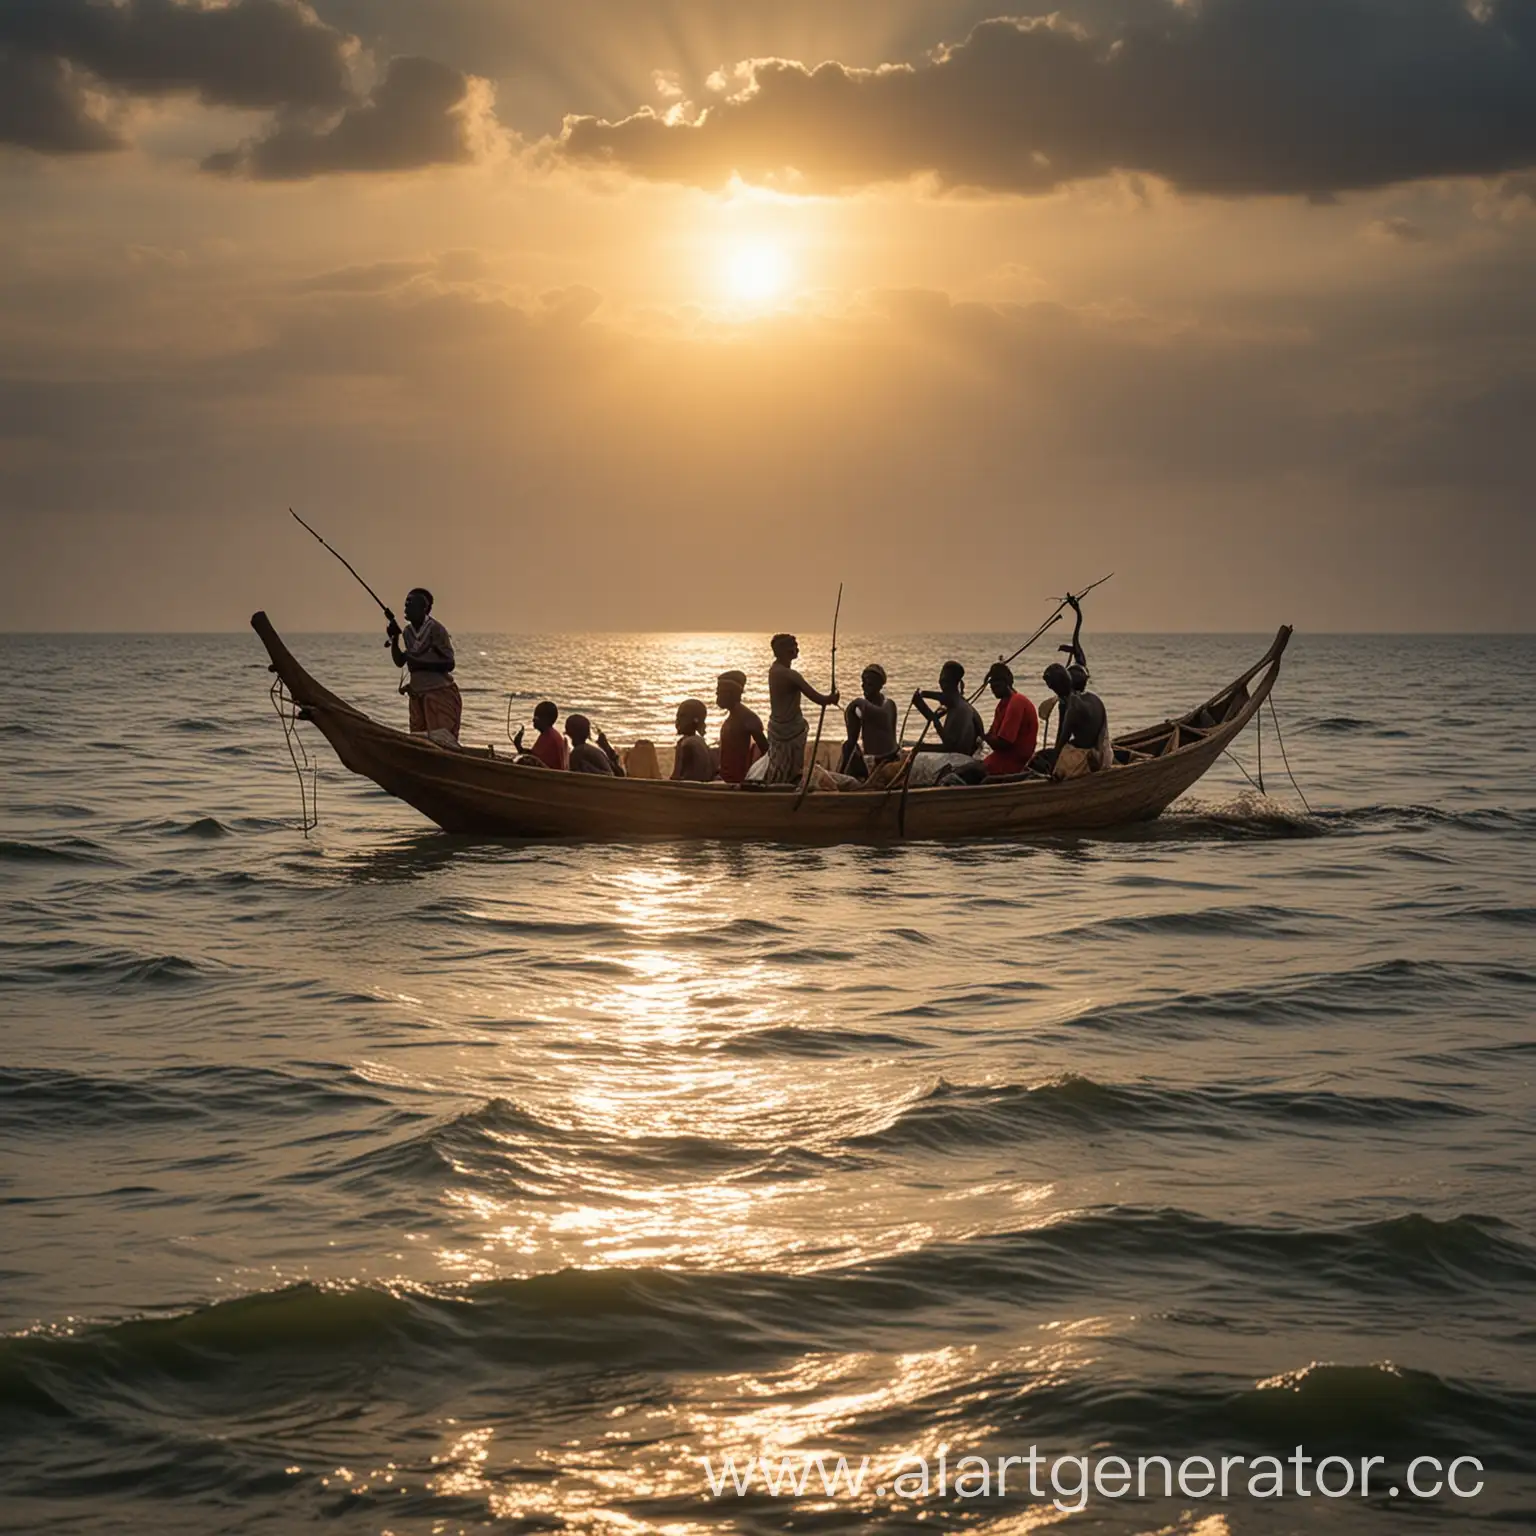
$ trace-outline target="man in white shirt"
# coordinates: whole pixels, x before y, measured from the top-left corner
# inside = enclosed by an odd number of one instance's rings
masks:
[[[442,731],[457,744],[462,716],[462,696],[451,674],[456,666],[451,637],[441,622],[431,616],[433,595],[424,588],[414,588],[405,599],[406,624],[403,631],[391,615],[387,630],[394,665],[407,671],[401,689],[408,697],[410,732],[431,735]]]

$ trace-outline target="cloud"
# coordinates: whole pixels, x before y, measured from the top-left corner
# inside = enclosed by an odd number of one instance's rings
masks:
[[[559,148],[570,161],[613,165],[641,177],[716,187],[734,175],[829,192],[927,174],[946,186],[1028,194],[1120,170],[1158,175],[1182,190],[1218,194],[1300,194],[1317,197],[1432,177],[1499,174],[1536,164],[1536,5],[1530,0],[1395,0],[1158,0],[1148,13],[1113,32],[1092,32],[1059,16],[984,21],[964,42],[937,50],[925,64],[863,68],[763,58],[750,62],[746,87],[695,117],[644,110],[614,123],[590,116],[568,118]]]
[[[438,165],[466,164],[478,159],[496,134],[490,84],[426,57],[403,57],[392,60],[370,99],[347,108],[335,122],[322,127],[294,117],[279,121],[270,132],[234,150],[215,154],[203,162],[206,171],[265,180],[297,180],[333,173],[407,171]]]
[[[349,68],[359,49],[355,37],[326,23],[296,0],[0,0],[0,141],[53,154],[120,149],[125,142],[110,125],[111,111],[127,99],[187,94],[212,107],[274,111],[271,128],[242,146],[207,158],[205,169],[259,179],[301,179],[334,172],[406,170],[474,160],[498,135],[489,83],[431,59],[409,55],[392,60],[370,96],[358,101],[351,91]]]
[[[61,58],[17,52],[0,46],[0,144],[9,143],[46,154],[73,154],[105,151],[122,147],[122,139],[96,115],[76,71]]]
[[[348,95],[347,62],[356,45],[346,34],[323,24],[309,8],[292,0],[234,0],[227,4],[200,3],[196,0],[9,0],[0,10],[0,46],[11,58],[53,68],[67,65],[118,91],[139,97],[191,92],[210,105],[249,109],[339,106]]]
[[[1425,242],[1428,237],[1424,227],[1407,218],[1400,216],[1387,216],[1373,220],[1366,227],[1366,233],[1371,238],[1385,243],[1416,244]]]

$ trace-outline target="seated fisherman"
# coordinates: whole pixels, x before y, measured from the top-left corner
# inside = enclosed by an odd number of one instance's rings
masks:
[[[839,766],[839,772],[862,780],[901,755],[897,744],[898,716],[896,703],[883,694],[888,675],[880,664],[872,663],[864,669],[862,676],[862,696],[853,700],[845,711],[846,737]]]
[[[1109,745],[1107,713],[1101,700],[1086,688],[1087,672],[1075,663],[1070,669],[1053,662],[1043,676],[1060,703],[1056,747],[1036,754],[1030,765],[1035,772],[1048,773],[1056,781],[1073,778],[1113,766],[1113,755]]]
[[[441,622],[431,616],[433,595],[424,588],[413,588],[405,600],[406,625],[402,631],[391,613],[387,629],[393,663],[407,672],[401,688],[408,696],[409,730],[414,734],[427,734],[443,730],[457,743],[462,719],[462,696],[452,676],[456,661],[450,635]]]
[[[701,700],[687,699],[679,705],[676,715],[676,726],[679,738],[675,751],[674,764],[671,776],[672,781],[711,782],[715,777],[715,767],[712,755],[703,734],[707,721],[707,707]]]
[[[747,680],[745,672],[734,670],[721,674],[717,681],[717,706],[727,712],[721,726],[719,740],[719,777],[727,782],[739,784],[745,780],[752,764],[758,757],[767,755],[769,746],[760,717],[742,702]]]
[[[547,700],[538,704],[533,711],[533,723],[539,734],[531,748],[524,748],[524,728],[519,729],[513,739],[513,745],[519,752],[530,756],[546,767],[565,771],[569,766],[569,753],[565,738],[555,729],[558,718],[558,708],[553,702]]]
[[[781,633],[773,637],[771,643],[775,659],[769,671],[770,713],[768,728],[768,764],[763,781],[772,784],[798,784],[805,770],[808,728],[801,706],[802,697],[821,707],[834,707],[840,702],[840,694],[835,688],[825,695],[812,687],[792,665],[799,655],[798,642],[793,635]]]
[[[1087,711],[1085,721],[1080,721],[1080,734],[1085,735],[1092,731],[1096,721],[1098,727],[1087,770],[1094,771],[1113,766],[1114,760],[1106,709],[1098,695],[1088,691],[1089,674],[1084,666],[1074,663],[1066,668],[1073,689],[1070,706]],[[1069,777],[1071,774],[1058,774],[1057,777]]]
[[[913,788],[933,785],[946,768],[960,768],[970,763],[984,738],[984,728],[980,717],[963,692],[964,668],[958,661],[950,660],[941,668],[938,691],[918,690],[912,695],[912,703],[938,731],[939,739],[936,743],[923,742],[911,749],[916,756],[907,772],[907,781]]]
[[[1014,688],[1014,675],[1006,662],[998,661],[989,670],[987,682],[997,702],[991,728],[983,738],[992,751],[983,759],[944,769],[936,782],[981,783],[987,778],[1019,775],[1028,772],[1038,739],[1038,716],[1032,701]]]
[[[601,731],[597,733],[596,744],[591,740],[592,728],[588,718],[580,714],[567,715],[565,726],[570,745],[569,768],[571,772],[624,777],[624,771],[618,755]]]
[[[912,697],[912,703],[939,732],[939,744],[932,746],[925,745],[924,750],[944,752],[970,757],[984,738],[984,728],[979,714],[965,697],[962,686],[965,674],[963,664],[949,659],[941,669],[938,690],[917,690]]]

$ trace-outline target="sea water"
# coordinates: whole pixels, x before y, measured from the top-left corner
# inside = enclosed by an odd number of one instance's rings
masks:
[[[8,637],[13,690],[0,721],[0,1446],[0,1527],[77,1532],[854,1531],[942,1528],[1201,1532],[1536,1528],[1536,1029],[1536,643],[1527,638],[1296,637],[1276,694],[1294,791],[1267,711],[1263,732],[1225,759],[1161,821],[1111,835],[817,849],[701,843],[549,847],[451,839],[337,764],[311,726],[298,731],[317,767],[319,824],[307,837],[261,646],[251,637]],[[764,709],[765,636],[459,636],[467,742],[501,741],[542,696],[587,713],[616,741],[667,740],[675,703],[740,665]],[[939,1487],[939,1457],[1253,1457],[1382,1457],[1368,1496],[1211,1494],[1071,1497]],[[1094,638],[1089,658],[1117,729],[1156,722],[1199,703],[1263,654],[1269,636]],[[953,654],[978,678],[1007,636],[842,637],[843,685],[879,659],[900,702]],[[383,719],[405,718],[377,636],[292,637],[317,677]],[[723,1461],[871,1458],[858,1494],[709,1488]],[[1391,1495],[1417,1456],[1481,1463],[1480,1494]],[[806,672],[826,682],[826,637],[804,637]],[[893,1478],[928,1458],[929,1492]],[[1019,673],[1039,697],[1044,648]]]

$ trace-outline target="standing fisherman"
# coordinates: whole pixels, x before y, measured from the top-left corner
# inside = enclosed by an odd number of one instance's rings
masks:
[[[429,591],[420,587],[412,589],[405,601],[406,624],[402,630],[391,613],[386,631],[394,664],[407,671],[400,690],[408,695],[410,732],[432,736],[443,731],[457,745],[462,717],[462,696],[452,676],[455,660],[451,637],[440,621],[430,615],[434,599]]]
[[[802,697],[823,708],[835,706],[841,701],[837,689],[823,695],[809,684],[792,665],[799,655],[797,638],[782,632],[772,638],[771,644],[775,660],[769,671],[770,715],[768,726],[768,764],[764,782],[775,784],[799,784],[805,771],[808,728],[801,706]]]

